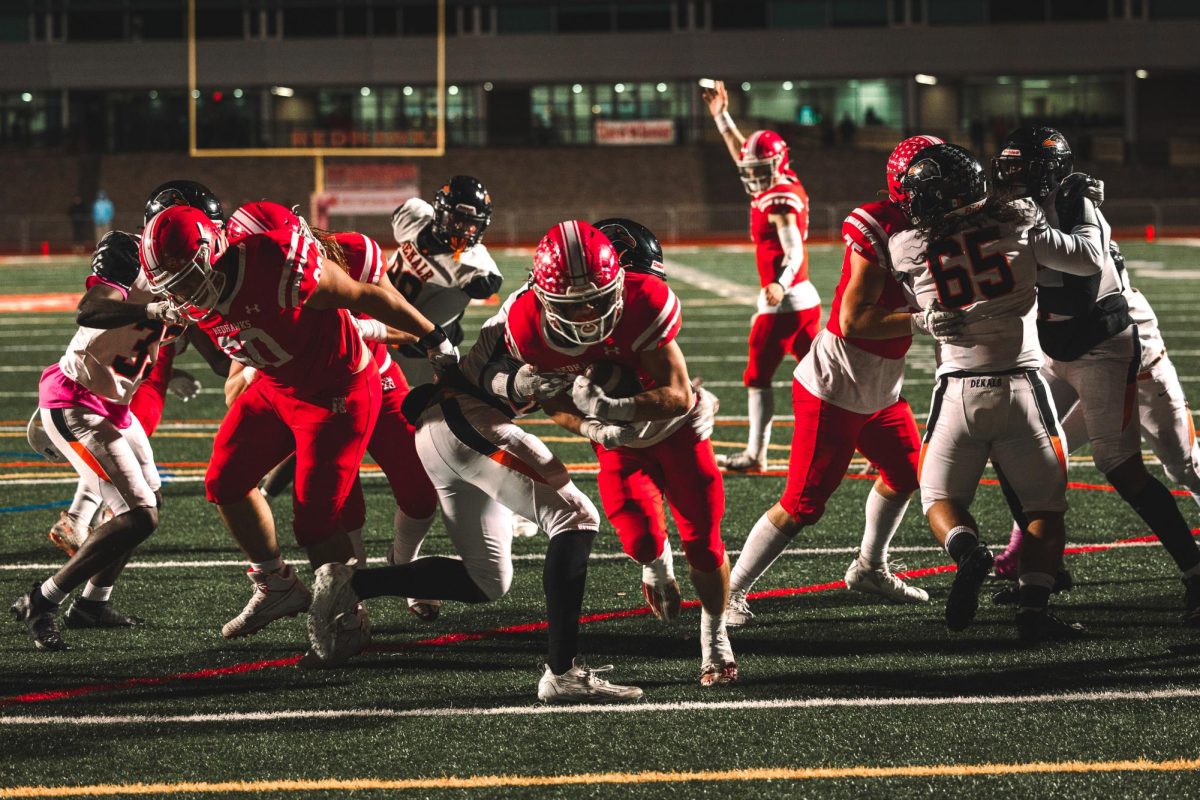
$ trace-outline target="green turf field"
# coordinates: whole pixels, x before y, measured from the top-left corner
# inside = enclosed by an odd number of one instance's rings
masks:
[[[583,646],[592,665],[615,664],[614,680],[644,687],[646,703],[625,708],[549,709],[535,703],[544,635],[520,627],[544,619],[540,582],[541,539],[517,541],[517,575],[508,597],[485,607],[448,604],[434,624],[419,623],[398,599],[370,601],[375,649],[339,670],[306,673],[293,664],[306,645],[303,620],[282,620],[252,638],[225,643],[218,631],[249,597],[244,565],[202,492],[201,475],[223,404],[219,382],[191,351],[175,362],[201,376],[205,391],[189,405],[170,400],[153,445],[167,481],[161,529],[140,551],[113,596],[117,606],[150,619],[144,630],[66,632],[72,652],[42,654],[7,616],[0,624],[0,797],[51,796],[33,787],[75,787],[83,797],[115,784],[161,784],[137,790],[151,796],[374,797],[500,798],[535,797],[1057,796],[1184,797],[1199,793],[1200,632],[1179,625],[1182,589],[1171,561],[1158,545],[1116,543],[1148,534],[1138,517],[1111,492],[1076,488],[1068,520],[1072,544],[1117,544],[1110,549],[1069,557],[1077,588],[1057,602],[1062,616],[1085,622],[1092,635],[1084,642],[1028,650],[1017,647],[1009,609],[985,605],[971,630],[949,635],[941,618],[949,574],[914,578],[934,596],[928,608],[885,606],[837,587],[860,537],[866,480],[846,480],[820,524],[806,531],[755,588],[797,590],[754,603],[757,625],[733,633],[743,681],[722,691],[699,688],[698,610],[668,628],[645,615],[605,615],[641,607],[638,568],[622,557],[610,527],[602,530],[589,576]],[[70,313],[0,313],[0,601],[4,607],[61,561],[45,534],[73,493],[74,481],[61,464],[40,463],[24,444],[24,423],[35,405],[37,375],[60,355],[73,330]],[[672,284],[685,303],[682,344],[691,368],[721,397],[723,422],[714,437],[719,451],[739,450],[745,437],[742,371],[754,273],[750,254],[714,248],[668,251]],[[1200,249],[1181,243],[1130,245],[1125,247],[1135,280],[1156,307],[1175,363],[1189,391],[1200,368],[1194,308],[1200,297]],[[779,497],[782,476],[737,476],[727,479],[726,545],[736,553],[757,516]],[[31,260],[0,264],[4,294],[70,292],[82,286],[86,260]],[[911,508],[892,548],[911,570],[944,566],[917,508]],[[381,558],[390,540],[393,504],[385,481],[367,471],[368,551]],[[530,423],[567,462],[580,467],[579,483],[595,498],[590,448],[536,418]],[[931,350],[921,342],[911,355],[906,393],[920,417],[927,409],[933,369]],[[998,489],[984,486],[974,507],[989,543],[1004,545],[1009,524]],[[813,279],[828,303],[842,256],[834,247],[811,249]],[[286,503],[276,509],[285,554],[298,565],[305,561],[287,534],[291,511]],[[529,256],[500,253],[509,288],[521,280]],[[1070,477],[1083,485],[1103,482],[1086,458],[1078,458]],[[786,421],[777,428],[771,458],[782,468],[790,432]],[[778,373],[778,407],[788,409],[789,364]],[[450,546],[439,527],[422,552],[447,553]],[[1179,497],[1189,521],[1200,517],[1192,501]],[[475,307],[468,316],[473,328],[491,311]]]

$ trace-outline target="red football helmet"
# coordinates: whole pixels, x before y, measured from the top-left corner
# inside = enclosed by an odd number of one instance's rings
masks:
[[[298,232],[304,230],[303,224],[298,216],[292,211],[280,204],[268,201],[247,203],[234,212],[226,224],[226,230],[229,242],[233,243],[247,236],[275,230],[287,230]]]
[[[737,161],[739,174],[748,194],[753,195],[760,193],[787,176],[789,157],[788,147],[782,137],[770,130],[759,130],[751,134],[743,143]]]
[[[917,135],[908,138],[899,143],[892,152],[887,161],[886,176],[889,198],[892,203],[899,206],[906,202],[905,194],[901,186],[901,180],[904,176],[913,157],[922,149],[935,145],[944,143],[942,139],[928,135]]]
[[[140,259],[143,271],[155,293],[163,296],[186,316],[197,320],[206,316],[217,302],[224,284],[224,276],[213,271],[212,266],[227,248],[224,235],[203,211],[187,206],[172,206],[154,216],[143,230],[140,246]]]
[[[585,221],[571,220],[556,224],[541,240],[535,252],[532,273],[533,289],[541,303],[547,327],[567,341],[579,345],[590,345],[608,339],[619,320],[623,309],[624,273],[612,244],[599,230]]]

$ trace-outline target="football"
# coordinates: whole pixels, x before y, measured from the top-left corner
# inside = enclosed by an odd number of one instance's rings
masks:
[[[625,398],[634,396],[642,391],[642,386],[635,370],[615,362],[607,361],[599,361],[590,366],[585,373],[588,378],[601,387],[608,396],[615,398]]]

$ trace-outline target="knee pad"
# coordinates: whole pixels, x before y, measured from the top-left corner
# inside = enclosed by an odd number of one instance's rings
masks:
[[[600,518],[594,502],[571,482],[557,492],[562,501],[556,507],[543,510],[538,521],[539,525],[551,538],[559,533],[574,530],[598,530]]]

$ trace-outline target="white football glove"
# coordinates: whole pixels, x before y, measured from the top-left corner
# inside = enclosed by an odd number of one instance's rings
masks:
[[[716,416],[719,410],[719,398],[712,392],[702,387],[697,387],[697,400],[691,416],[690,423],[699,440],[703,441],[709,439],[714,432]]]
[[[167,385],[167,391],[185,403],[197,396],[201,388],[201,383],[192,375],[186,371],[179,369],[174,369]]]
[[[959,339],[965,324],[965,311],[961,309],[947,309],[936,301],[922,311],[910,315],[914,333],[921,333],[929,335],[941,342],[952,342]]]
[[[157,301],[146,304],[146,315],[148,319],[161,321],[167,324],[176,325],[181,325],[188,324],[189,320],[182,315],[176,306],[168,301]]]
[[[637,431],[634,426],[625,424],[612,424],[590,417],[584,419],[580,426],[580,432],[596,443],[607,449],[614,449],[624,446],[637,439]]]
[[[568,373],[554,372],[539,373],[533,365],[523,364],[515,374],[513,385],[515,392],[524,399],[544,403],[569,390],[575,378]]]
[[[609,422],[630,422],[634,419],[635,407],[633,398],[612,398],[605,394],[602,388],[585,376],[581,375],[575,378],[572,390],[572,400],[585,417],[592,417]]]

